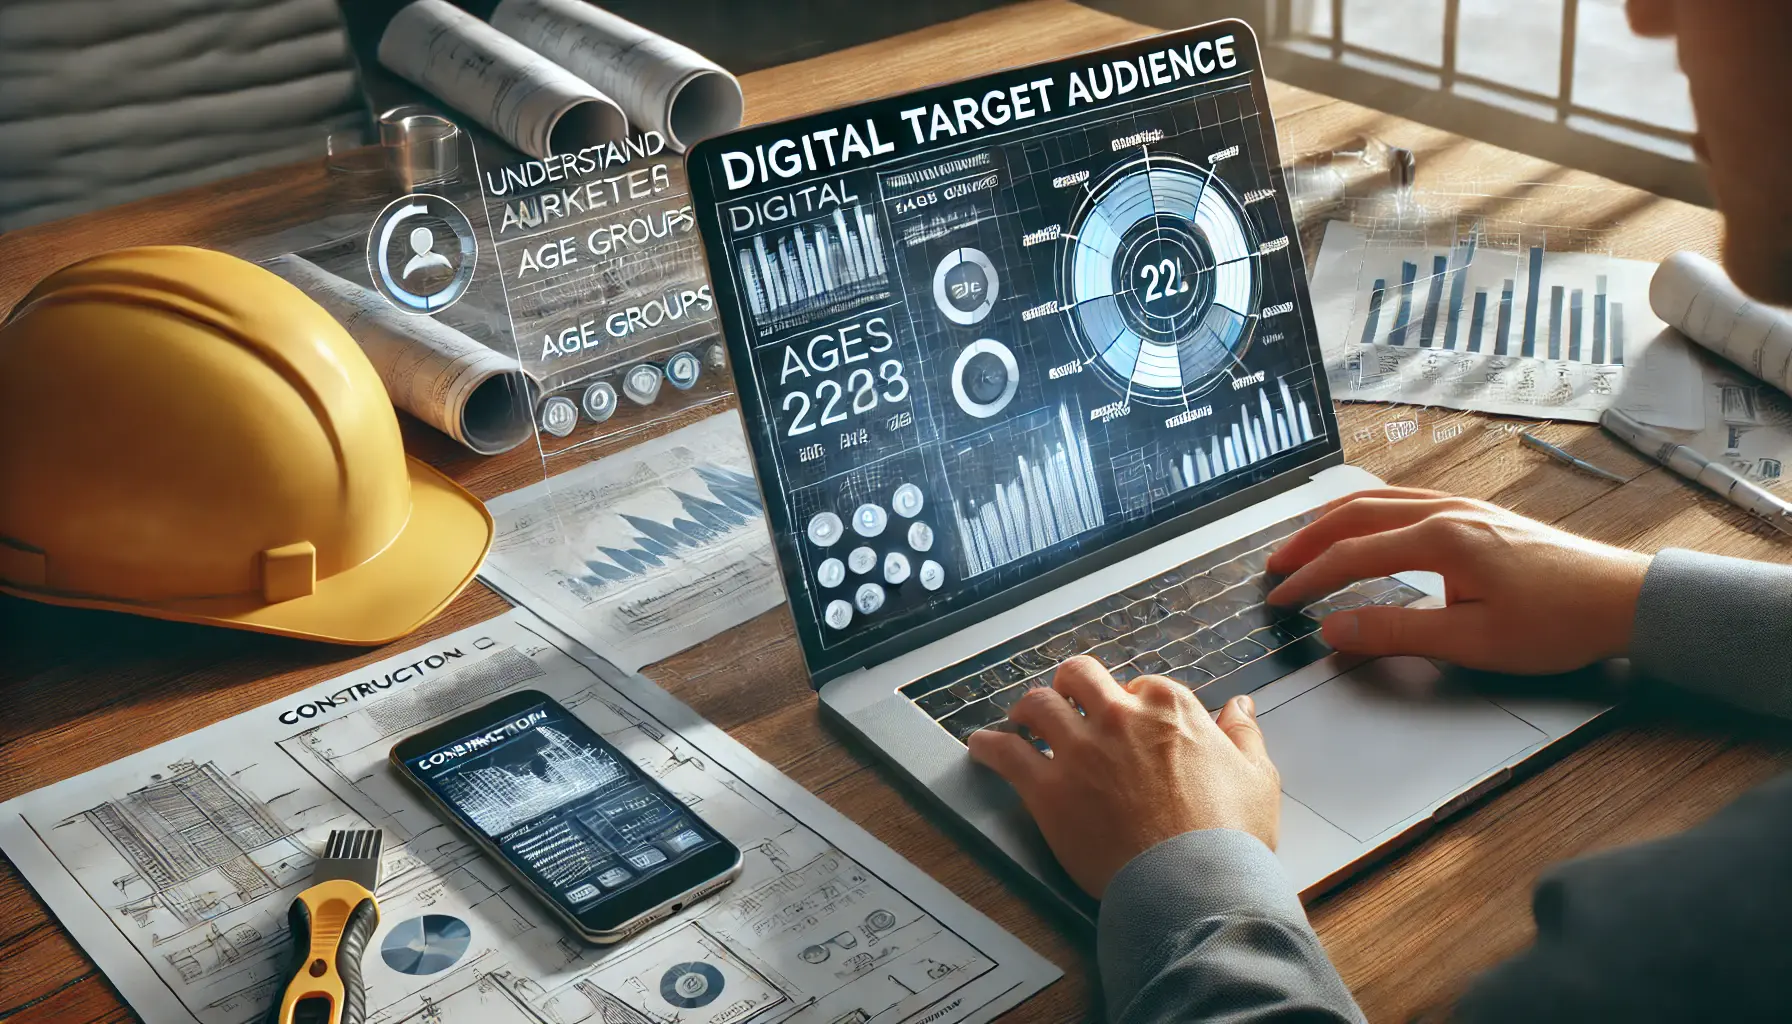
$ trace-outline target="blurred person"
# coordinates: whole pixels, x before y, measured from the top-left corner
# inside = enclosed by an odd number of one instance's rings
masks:
[[[1015,734],[986,730],[971,737],[970,754],[1013,784],[1064,868],[1083,889],[1102,900],[1096,943],[1110,1021],[1361,1021],[1362,1014],[1328,960],[1275,856],[1280,782],[1248,696],[1233,699],[1214,720],[1186,688],[1157,676],[1121,685],[1095,660],[1080,656],[1060,666],[1052,688],[1029,692],[1009,714],[1052,746],[1048,759]],[[1270,601],[1295,607],[1353,581],[1404,570],[1434,570],[1446,579],[1446,607],[1426,610],[1372,607],[1334,613],[1322,623],[1324,640],[1343,653],[1427,656],[1474,669],[1535,674],[1562,672],[1625,656],[1640,674],[1764,715],[1792,719],[1792,569],[1671,549],[1652,557],[1589,541],[1482,502],[1425,491],[1391,488],[1341,498],[1276,552],[1267,569],[1286,576]],[[1478,978],[1451,1011],[1459,1021],[1791,1020],[1792,914],[1792,775],[1761,786],[1688,833],[1578,859],[1548,871],[1533,894],[1537,936],[1531,948]],[[1792,302],[1792,29],[1792,4],[1751,0],[1630,0],[1630,24],[1645,36],[1676,36],[1702,133],[1698,146],[1726,219],[1726,266],[1738,285],[1765,302]],[[1496,638],[1523,634],[1531,641],[1515,647]]]

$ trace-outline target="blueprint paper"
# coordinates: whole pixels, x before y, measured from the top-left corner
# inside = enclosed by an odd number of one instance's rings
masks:
[[[0,806],[0,846],[142,1019],[155,1023],[247,1024],[261,1019],[284,981],[287,906],[309,880],[313,860],[331,829],[380,827],[386,839],[379,925],[364,959],[370,1024],[671,1024],[816,1024],[987,1021],[1051,983],[1061,972],[881,844],[643,678],[615,671],[527,612],[516,611]],[[515,688],[540,689],[565,704],[743,850],[744,873],[724,891],[614,947],[582,945],[454,827],[442,822],[386,764],[397,739]]]
[[[628,672],[688,648],[780,605],[784,597],[738,412],[727,411],[486,503],[497,524],[493,548],[479,574],[488,584]]]

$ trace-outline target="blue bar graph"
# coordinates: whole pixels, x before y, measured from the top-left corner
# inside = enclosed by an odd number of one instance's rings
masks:
[[[1416,264],[1409,262],[1402,262],[1401,299],[1395,323],[1389,339],[1389,345],[1401,346],[1405,344],[1406,336],[1411,323],[1413,289],[1418,269]]]
[[[1601,275],[1596,278],[1596,291],[1594,301],[1592,363],[1603,364],[1606,358],[1607,298],[1607,276]]]
[[[1620,365],[1624,364],[1624,336],[1622,311],[1624,306],[1620,303],[1610,303],[1610,328],[1611,332],[1610,341],[1610,360],[1612,364]]]
[[[1476,289],[1471,318],[1471,325],[1466,350],[1476,354],[1482,350],[1483,331],[1488,302],[1488,294],[1485,289]],[[1446,337],[1446,349],[1454,346],[1454,321],[1452,321],[1452,334]]]
[[[1529,268],[1529,287],[1527,295],[1523,341],[1520,354],[1525,357],[1536,357],[1538,319],[1544,257],[1544,250],[1540,247],[1534,247],[1530,249]]]
[[[1580,288],[1571,291],[1568,351],[1568,359],[1572,361],[1580,361],[1582,352],[1582,340],[1584,293]]]
[[[1366,345],[1373,343],[1378,331],[1381,310],[1385,295],[1386,283],[1385,279],[1376,279],[1372,290],[1362,343]]]
[[[1434,257],[1423,318],[1419,343],[1421,347],[1431,347],[1435,338],[1442,298],[1445,278],[1449,263],[1448,256],[1439,255]]]
[[[1476,241],[1472,236],[1462,250],[1462,257],[1451,271],[1451,280],[1449,286],[1449,300],[1443,345],[1444,349],[1455,349],[1459,332],[1459,322],[1462,314],[1467,278],[1467,267],[1473,263]]]
[[[1551,303],[1548,342],[1548,358],[1554,360],[1562,359],[1562,336],[1565,289],[1561,286],[1553,286],[1551,290]]]
[[[1512,324],[1515,288],[1515,281],[1507,278],[1504,282],[1499,309],[1494,351],[1495,355],[1504,356],[1508,355]]]

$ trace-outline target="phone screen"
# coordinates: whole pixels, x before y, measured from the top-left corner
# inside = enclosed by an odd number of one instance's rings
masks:
[[[413,778],[432,791],[466,825],[490,840],[513,866],[531,879],[542,892],[584,923],[617,917],[603,911],[626,908],[631,915],[714,877],[716,864],[732,865],[738,855],[731,845],[635,763],[556,702],[539,693],[537,701],[507,699],[450,723],[446,735],[440,727],[401,745],[394,753]],[[699,866],[704,877],[694,877],[690,869]]]

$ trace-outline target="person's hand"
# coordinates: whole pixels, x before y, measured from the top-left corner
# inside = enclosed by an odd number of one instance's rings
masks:
[[[1016,733],[985,729],[969,737],[970,755],[1012,783],[1065,871],[1089,894],[1100,899],[1111,880],[1131,859],[1163,840],[1197,829],[1232,828],[1252,834],[1273,848],[1276,842],[1280,804],[1278,773],[1270,761],[1248,696],[1227,703],[1216,724],[1189,689],[1164,677],[1144,676],[1122,688],[1096,659],[1078,655],[1059,665],[1052,686],[1029,691],[1010,709],[1009,720],[1027,728],[1052,748],[1049,759]]]
[[[1474,669],[1525,674],[1563,673],[1628,651],[1637,602],[1650,557],[1584,539],[1483,502],[1429,491],[1391,488],[1360,492],[1330,503],[1320,518],[1294,535],[1267,561],[1267,571],[1289,576],[1267,596],[1270,604],[1298,606],[1358,580],[1408,570],[1431,570],[1444,576],[1447,607],[1436,609],[1370,607],[1334,612],[1322,624],[1323,640],[1339,651],[1372,655],[1420,655]]]

